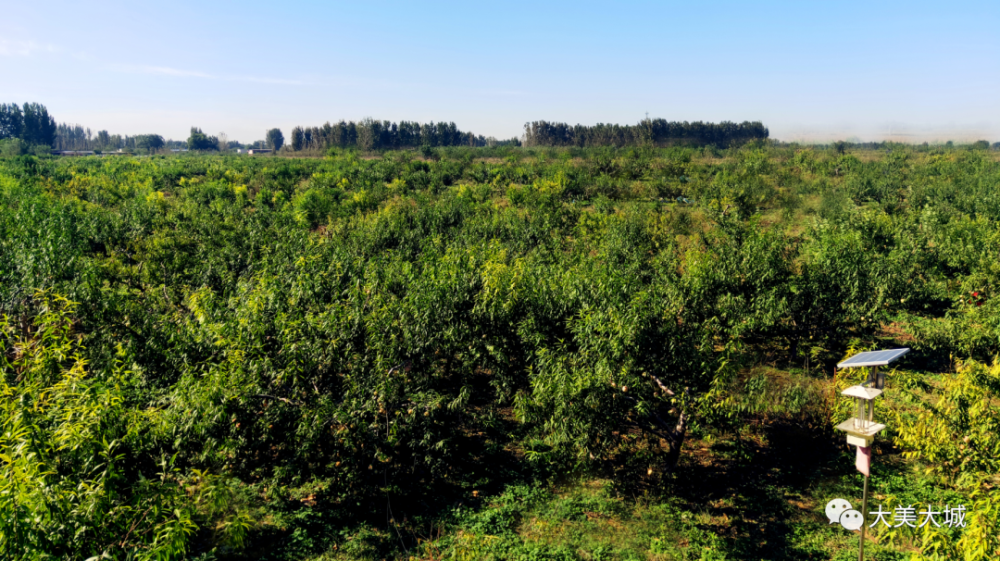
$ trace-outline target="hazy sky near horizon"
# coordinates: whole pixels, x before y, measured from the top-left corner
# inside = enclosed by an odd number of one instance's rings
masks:
[[[661,2],[301,2],[196,2],[180,0],[164,3],[50,1],[7,4],[0,25],[0,102],[41,101],[58,120],[121,134],[157,133],[176,140],[186,138],[191,125],[245,142],[263,138],[265,129],[277,126],[287,133],[293,126],[372,117],[385,120],[454,121],[462,130],[503,138],[521,135],[525,121],[543,120],[577,123],[636,123],[646,115],[681,121],[761,120],[781,140],[884,139],[922,141],[1000,138],[1000,4],[993,0],[842,2],[767,1]]]

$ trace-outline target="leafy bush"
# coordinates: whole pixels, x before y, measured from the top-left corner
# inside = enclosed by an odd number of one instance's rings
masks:
[[[3,376],[0,380],[0,418],[3,422],[0,452],[4,475],[0,481],[0,549],[13,558],[53,558],[76,559],[123,554],[135,559],[175,559],[192,552],[192,541],[198,531],[214,532],[217,542],[241,547],[250,521],[233,507],[227,480],[193,468],[185,473],[170,459],[162,458],[156,478],[135,480],[126,458],[141,434],[143,421],[125,408],[121,387],[124,375],[120,363],[102,377],[91,375],[72,323],[74,304],[62,298],[40,293],[36,301],[40,314],[29,324],[14,322],[6,315],[0,322],[0,350],[3,354]]]
[[[949,559],[960,558],[972,561],[993,559],[1000,546],[1000,492],[995,478],[1000,471],[1000,410],[995,406],[1000,400],[1000,362],[991,366],[969,360],[959,366],[955,375],[944,378],[937,402],[925,404],[914,418],[907,418],[903,412],[898,413],[897,424],[900,428],[896,440],[908,457],[925,462],[927,472],[951,484],[974,503],[968,507],[967,527],[959,534],[927,524],[920,533],[923,557],[927,559]]]

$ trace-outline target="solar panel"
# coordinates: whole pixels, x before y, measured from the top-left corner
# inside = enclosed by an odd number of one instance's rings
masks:
[[[853,356],[837,365],[838,368],[868,367],[871,366],[884,366],[898,359],[909,352],[910,348],[901,348],[897,349],[863,352]]]

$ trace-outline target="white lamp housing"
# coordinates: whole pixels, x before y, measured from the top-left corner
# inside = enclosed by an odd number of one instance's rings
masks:
[[[848,444],[863,447],[869,447],[876,434],[885,428],[884,424],[875,422],[873,418],[874,408],[874,399],[882,394],[882,389],[868,388],[859,385],[843,390],[842,395],[853,398],[855,402],[855,416],[834,427],[838,430],[846,432]]]

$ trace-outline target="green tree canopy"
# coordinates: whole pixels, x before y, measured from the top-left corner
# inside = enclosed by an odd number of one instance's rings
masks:
[[[136,147],[138,148],[147,150],[151,152],[155,151],[161,148],[166,144],[162,136],[155,134],[148,134],[146,135],[140,135],[136,137]]]
[[[49,115],[46,107],[38,103],[24,103],[23,109],[14,104],[0,104],[0,139],[9,138],[19,138],[29,145],[37,145],[54,146],[56,137],[57,127],[55,120]]]
[[[34,145],[39,145],[54,146],[57,127],[56,123],[53,117],[49,115],[45,106],[38,103],[24,103],[23,110],[24,125],[21,135],[23,140],[28,143]]]
[[[17,104],[0,104],[0,139],[13,138],[20,138],[24,124],[23,115],[20,108]]]
[[[296,151],[302,150],[304,143],[305,139],[305,135],[302,127],[298,126],[292,129],[290,141],[291,148]]]
[[[284,144],[284,138],[281,130],[277,128],[267,130],[266,135],[266,142],[268,147],[276,151],[280,149]]]
[[[9,157],[19,156],[27,153],[27,145],[19,138],[9,138],[0,140],[0,156]]]
[[[213,150],[217,149],[217,142],[203,133],[201,129],[197,127],[192,127],[190,136],[187,141],[189,149],[194,150]]]

